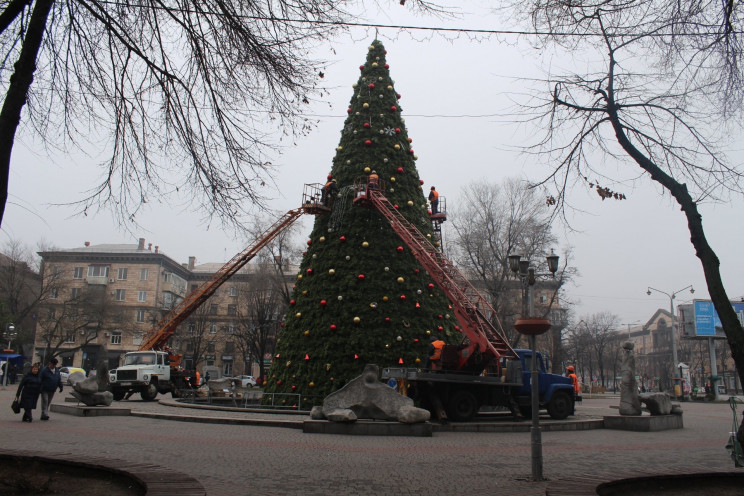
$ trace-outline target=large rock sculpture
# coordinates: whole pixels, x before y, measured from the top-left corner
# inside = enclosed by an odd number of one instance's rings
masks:
[[[621,368],[621,390],[619,411],[620,415],[641,415],[642,411],[638,393],[638,386],[635,377],[635,359],[633,353],[634,346],[632,342],[627,342],[622,345],[623,352],[623,356]]]
[[[80,382],[73,384],[73,389],[71,395],[87,406],[110,406],[113,400],[113,394],[108,389],[109,384],[108,377],[108,370],[106,365],[102,363],[95,372],[90,374],[87,378]]]
[[[644,403],[651,415],[667,415],[671,413],[673,407],[670,396],[666,393],[651,393],[640,395],[639,399],[641,403]]]
[[[406,423],[417,423],[429,421],[430,411],[415,407],[412,399],[399,394],[393,389],[379,381],[379,369],[377,365],[367,364],[362,374],[348,383],[341,389],[328,395],[324,400],[322,407],[316,406],[311,410],[311,418],[318,420],[325,419],[337,422],[353,422],[359,419],[391,420]]]

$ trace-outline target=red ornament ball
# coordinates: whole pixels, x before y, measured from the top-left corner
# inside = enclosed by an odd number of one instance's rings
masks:
[[[361,70],[365,69],[364,68],[364,65],[360,65],[359,68]]]
[[[405,295],[401,295],[400,298],[403,302],[404,301],[406,300],[406,296]]]
[[[331,324],[330,326],[330,330],[332,331],[336,331],[337,330],[337,326],[335,324]]]
[[[430,283],[429,282],[428,287],[430,290],[433,289],[434,289],[434,284],[432,283]]]
[[[309,360],[310,359],[309,354],[306,354],[304,358],[305,360]]]
[[[368,86],[369,89],[374,89],[375,87],[374,83],[370,83]]]
[[[372,145],[372,141],[370,140],[365,140],[365,144],[366,146],[370,146]]]
[[[389,69],[389,64],[385,64],[384,67],[387,69]]]
[[[399,173],[403,173],[404,170],[403,167],[398,167],[397,172]]]
[[[386,317],[385,320],[385,322],[389,323],[391,321],[390,317]]]
[[[307,242],[306,242],[309,247],[312,243],[312,240],[307,240]]]
[[[320,301],[320,305],[323,307],[325,307],[327,305],[327,301],[324,299]]]
[[[306,272],[308,275],[312,275],[313,274],[313,270],[312,268],[308,268]]]
[[[400,99],[402,95],[398,93],[397,95],[396,93],[396,98],[399,99]]]
[[[346,240],[345,236],[341,236],[339,239],[342,243],[346,241]]]
[[[293,391],[296,390],[296,385],[292,385],[291,388]]]
[[[294,300],[290,300],[290,303],[289,301],[290,306],[294,306],[296,303],[296,301]]]
[[[413,155],[414,154],[414,150],[413,149],[409,149],[409,154]]]
[[[365,279],[365,275],[363,274],[359,274],[358,276],[358,280],[363,281]]]
[[[395,203],[394,207],[397,211],[399,208],[400,207],[396,204]]]
[[[420,308],[421,307],[419,302],[416,302],[415,306],[416,308]]]
[[[390,107],[391,112],[392,111],[396,111],[397,109],[398,108],[394,105]]]
[[[416,337],[414,340],[414,343],[418,343],[419,341],[418,337],[417,339]]]
[[[398,253],[402,253],[404,250],[405,249],[401,246],[398,246],[396,249]]]
[[[417,267],[415,270],[414,268],[414,273],[417,274],[419,274],[420,271]]]
[[[363,125],[364,128],[370,128],[370,124],[369,122],[365,122]]]
[[[281,380],[277,380],[276,383],[276,384],[280,386],[282,383],[282,381]]]
[[[424,180],[420,179],[420,185],[423,185],[424,184]]]
[[[351,114],[352,110],[350,106],[348,109],[347,107],[347,113],[350,114]]]
[[[438,331],[443,331],[443,327],[442,326],[438,326]]]
[[[327,180],[331,180],[333,176],[331,175],[333,174],[328,174],[327,176]]]
[[[400,128],[395,128],[395,132],[396,134],[400,134],[401,130]]]
[[[409,143],[412,143],[412,138],[409,137],[408,140]]]

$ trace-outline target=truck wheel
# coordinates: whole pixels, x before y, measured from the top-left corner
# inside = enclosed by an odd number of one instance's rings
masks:
[[[125,397],[126,393],[123,391],[116,391],[111,394],[113,394],[113,398],[115,401],[119,401],[123,399]]]
[[[566,392],[555,392],[552,398],[548,405],[548,412],[551,418],[558,420],[563,420],[573,413],[574,406],[572,400]]]
[[[143,401],[153,401],[156,397],[158,393],[157,388],[154,383],[149,383],[140,393],[141,397]]]
[[[479,407],[476,397],[470,391],[457,391],[450,399],[448,405],[447,414],[450,419],[456,421],[467,421],[473,418],[476,414]]]

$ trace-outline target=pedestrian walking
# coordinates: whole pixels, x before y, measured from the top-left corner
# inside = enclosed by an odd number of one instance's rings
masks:
[[[60,372],[57,367],[58,361],[56,358],[51,358],[47,367],[44,368],[41,373],[41,380],[42,384],[41,391],[42,407],[41,420],[49,420],[49,407],[53,399],[56,390],[59,389],[60,394],[63,390]]]
[[[22,379],[19,385],[16,396],[19,400],[21,408],[25,411],[22,418],[23,422],[32,422],[32,411],[36,408],[39,396],[41,392],[41,383],[40,368],[39,364],[33,364],[30,370]]]

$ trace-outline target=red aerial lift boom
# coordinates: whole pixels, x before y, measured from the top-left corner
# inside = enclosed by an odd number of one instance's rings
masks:
[[[476,372],[483,371],[490,363],[494,363],[503,357],[516,358],[516,354],[500,330],[494,326],[488,316],[497,319],[496,312],[455,266],[411,223],[382,195],[382,183],[372,188],[367,187],[367,179],[363,177],[355,180],[355,202],[360,205],[375,208],[389,221],[393,229],[410,249],[417,260],[441,288],[452,303],[457,318],[468,341],[460,350],[458,363],[455,369]]]
[[[261,235],[255,243],[236,255],[210,278],[189,294],[178,304],[174,307],[153,327],[144,340],[139,350],[165,350],[168,342],[173,335],[177,327],[182,323],[225,282],[256,256],[258,252],[266,246],[282,232],[297,220],[303,214],[318,214],[328,212],[328,208],[319,204],[322,185],[318,184],[306,184],[304,189],[302,206],[287,212]],[[177,368],[180,363],[180,355],[170,355],[170,363],[172,368]]]

